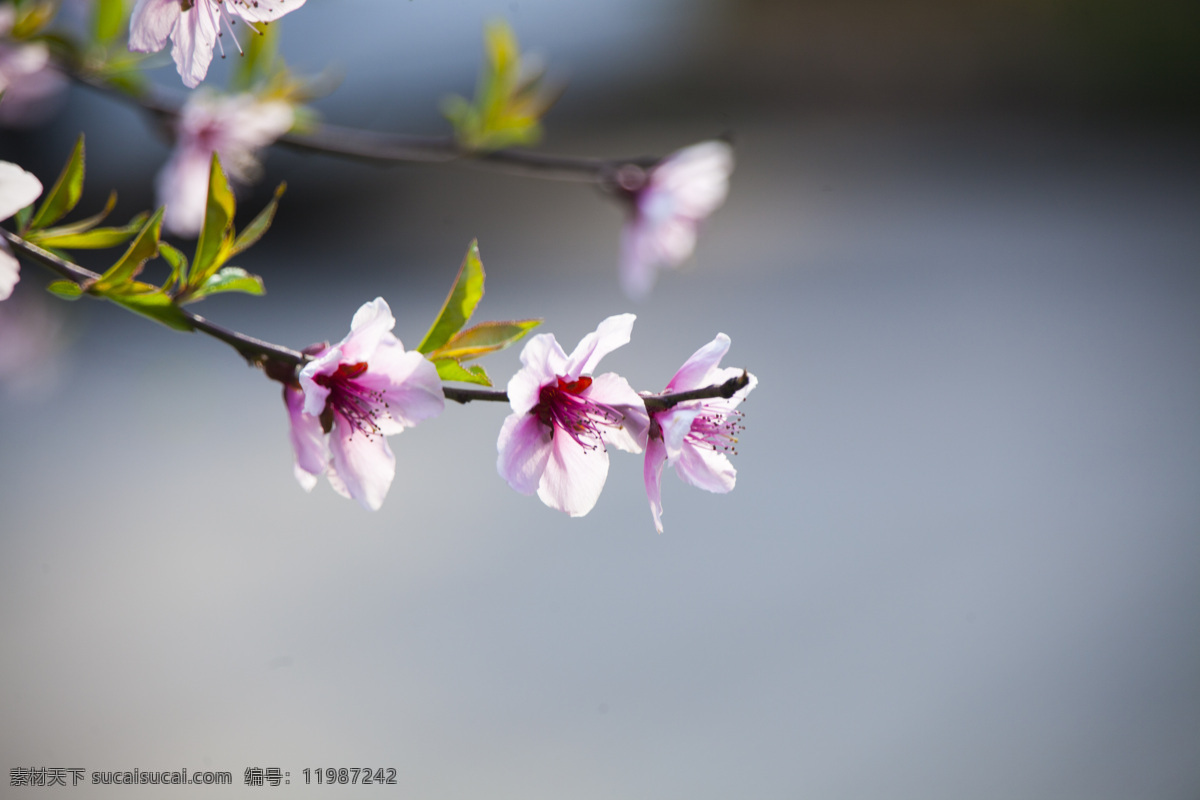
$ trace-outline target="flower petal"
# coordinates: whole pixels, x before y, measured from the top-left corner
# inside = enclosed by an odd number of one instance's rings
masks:
[[[369,510],[379,510],[395,476],[395,458],[384,436],[367,436],[336,414],[334,426],[330,436],[331,463],[330,471],[335,474],[347,494]]]
[[[162,49],[180,17],[181,7],[178,0],[138,0],[132,12],[128,48],[133,52],[156,52]]]
[[[268,22],[278,19],[284,15],[299,8],[304,5],[305,0],[226,0],[229,11],[251,22]]]
[[[298,376],[298,380],[305,396],[305,412],[313,416],[319,417],[324,411],[331,389],[316,382],[315,377],[319,375],[330,375],[334,373],[343,359],[340,347],[331,347],[303,366]]]
[[[338,346],[342,352],[341,361],[347,363],[369,362],[380,342],[395,327],[395,319],[386,301],[381,296],[361,306],[353,317],[350,332]]]
[[[649,441],[646,447],[646,453],[644,465],[644,480],[651,510],[657,532],[661,534],[663,530],[661,519],[662,510],[661,497],[661,477],[664,465],[667,457],[665,448],[661,439],[655,438]]]
[[[608,472],[609,458],[606,450],[601,447],[596,449],[586,448],[569,435],[556,431],[550,449],[550,453],[538,487],[538,496],[546,505],[575,517],[586,515],[595,505],[602,491]]]
[[[528,413],[539,401],[540,390],[543,386],[554,382],[557,375],[564,374],[567,357],[553,334],[539,334],[529,339],[522,351],[520,357],[523,367],[510,380],[507,386],[507,393],[514,412],[521,414]]]
[[[319,421],[316,417],[304,413],[304,392],[296,387],[285,386],[283,392],[284,401],[288,411],[290,426],[290,436],[296,459],[294,470],[296,478],[305,491],[311,491],[320,475],[325,471],[329,461],[329,449]]]
[[[205,217],[212,152],[205,146],[185,146],[181,143],[157,175],[156,188],[159,205],[165,206],[163,224],[170,232],[180,236],[194,237],[199,234]]]
[[[728,181],[734,165],[732,149],[727,143],[715,140],[700,143],[683,149],[668,157],[652,170],[650,191],[667,193],[672,199],[674,214],[700,220],[708,216],[724,202],[728,192]]]
[[[632,328],[637,317],[633,314],[627,313],[608,317],[602,321],[595,332],[589,334],[582,339],[567,360],[563,375],[572,381],[583,375],[592,373],[603,356],[622,346],[630,341]]]
[[[0,242],[0,300],[5,300],[10,296],[19,280],[19,261],[7,251],[7,242]]]
[[[379,344],[371,358],[368,371],[356,380],[360,385],[379,393],[383,404],[380,417],[376,422],[384,434],[393,435],[424,420],[439,416],[444,409],[444,396],[441,380],[434,365],[418,351],[405,351],[399,340],[388,332]]]
[[[644,447],[649,426],[649,417],[646,412],[643,399],[632,389],[627,380],[614,373],[606,373],[595,378],[584,394],[587,400],[612,407],[624,415],[620,428],[601,427],[604,441],[627,452],[640,453]]]
[[[718,333],[714,340],[700,348],[680,367],[666,387],[667,392],[681,392],[703,387],[712,383],[709,373],[714,370],[730,347],[731,340],[725,333]]]
[[[696,404],[689,407],[678,406],[655,415],[655,419],[659,422],[662,432],[662,438],[669,463],[674,464],[680,456],[684,441],[690,431],[693,421],[705,410],[701,405]]]
[[[217,22],[216,13],[209,0],[197,0],[190,9],[181,13],[178,22],[174,27],[171,38],[173,44],[172,55],[184,84],[190,88],[196,87],[205,77],[211,61],[217,37]]]
[[[678,476],[685,482],[693,486],[715,493],[727,493],[733,489],[736,481],[736,470],[724,454],[707,447],[696,446],[685,441],[678,459],[674,464]]]
[[[5,161],[0,161],[0,221],[7,219],[23,208],[29,205],[41,195],[43,188],[41,182],[33,175],[16,165]]]
[[[553,431],[544,425],[533,414],[509,414],[500,429],[500,435],[496,442],[496,470],[508,484],[522,494],[532,494],[536,491],[550,456],[550,447],[553,437]]]

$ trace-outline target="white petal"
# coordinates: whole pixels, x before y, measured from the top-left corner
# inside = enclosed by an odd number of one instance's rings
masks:
[[[652,170],[650,191],[667,193],[671,196],[676,214],[696,220],[700,220],[708,216],[722,204],[728,194],[728,180],[733,168],[733,150],[726,142],[708,141],[681,150],[666,159]]]
[[[268,22],[278,19],[284,15],[299,8],[304,5],[305,0],[226,0],[227,7],[231,13],[235,14],[250,22]]]
[[[595,377],[590,387],[582,394],[587,400],[610,406],[622,413],[624,418],[619,428],[601,427],[604,441],[627,452],[640,453],[645,445],[649,424],[649,420],[642,397],[636,393],[625,379],[612,372]]]
[[[646,455],[644,465],[644,481],[651,510],[657,532],[661,534],[663,530],[661,519],[662,512],[661,493],[661,477],[666,458],[666,452],[661,439],[656,438],[649,441],[646,448]]]
[[[632,328],[637,316],[627,313],[609,317],[602,321],[595,332],[589,334],[583,338],[569,357],[565,366],[565,377],[574,380],[583,375],[592,373],[603,356],[622,346],[630,341]]]
[[[298,376],[299,383],[305,395],[305,412],[313,416],[319,417],[323,412],[331,390],[315,381],[315,377],[319,375],[331,375],[336,371],[342,359],[340,347],[331,347],[305,365],[301,370]]]
[[[568,435],[556,429],[547,462],[538,487],[538,496],[547,506],[567,513],[573,517],[583,516],[593,508],[601,493],[606,479],[609,465],[609,456],[602,446],[595,449],[586,448]]]
[[[359,384],[380,393],[382,399],[381,418],[377,420],[384,434],[391,435],[424,420],[439,416],[444,409],[444,396],[441,380],[434,365],[420,353],[415,351],[405,352],[399,340],[387,333],[368,362],[368,371],[356,380]],[[390,421],[395,427],[383,424]]]
[[[714,340],[699,349],[680,367],[666,387],[666,392],[680,392],[711,385],[710,373],[715,369],[731,345],[731,339],[724,333],[718,333]]]
[[[285,404],[289,413],[290,435],[296,461],[294,468],[294,474],[305,491],[311,491],[319,476],[325,471],[329,461],[329,452],[327,441],[318,419],[303,412],[304,393],[297,388],[285,386],[283,392]]]
[[[7,242],[0,242],[0,301],[7,299],[11,294],[19,280],[19,261],[7,251]]]
[[[369,437],[335,414],[335,425],[330,437],[330,447],[332,458],[330,468],[342,483],[348,495],[369,510],[379,510],[395,476],[395,458],[385,438],[379,435]]]
[[[181,7],[178,0],[138,0],[132,12],[128,47],[133,52],[156,52],[162,49],[180,17]]]
[[[395,319],[386,301],[380,296],[359,308],[352,320],[350,333],[345,337],[339,346],[342,352],[341,362],[350,364],[369,361],[381,341],[395,326]]]
[[[727,493],[733,489],[736,481],[736,470],[724,454],[706,447],[698,447],[685,441],[679,458],[674,464],[678,476],[685,482],[693,486],[715,493]]]
[[[217,22],[216,13],[211,4],[211,0],[196,0],[194,5],[187,11],[183,12],[174,28],[171,38],[173,44],[172,55],[184,84],[190,88],[196,87],[205,77],[211,61],[217,37]]]
[[[550,456],[552,431],[531,414],[513,413],[506,418],[498,438],[497,447],[498,451],[497,470],[513,489],[523,494],[532,494],[537,488]]]
[[[41,195],[43,188],[39,180],[29,172],[10,162],[0,161],[0,221],[7,219],[23,208],[29,205]]]
[[[156,181],[156,187],[159,205],[165,206],[163,221],[165,227],[175,235],[194,238],[201,232],[206,211],[207,196],[212,154],[207,148],[188,145],[181,141],[168,161],[159,172]]]
[[[510,380],[507,386],[507,392],[511,406],[516,413],[523,414],[532,409],[539,401],[540,390],[545,385],[554,383],[557,375],[565,373],[566,355],[558,344],[553,334],[540,334],[531,338],[524,347],[520,357],[523,367]]]
[[[675,464],[681,454],[684,440],[690,431],[693,421],[704,409],[697,403],[688,407],[676,406],[655,416],[660,426],[666,454],[670,463]]]

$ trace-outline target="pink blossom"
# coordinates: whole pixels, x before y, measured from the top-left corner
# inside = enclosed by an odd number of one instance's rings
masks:
[[[43,188],[39,180],[34,176],[18,166],[8,162],[0,161],[0,221],[6,220],[31,203],[41,195]],[[19,263],[8,250],[7,243],[0,239],[0,300],[8,299],[19,280]]]
[[[676,268],[694,252],[699,225],[722,204],[727,194],[729,177],[734,165],[732,148],[723,141],[708,141],[688,147],[665,158],[645,174],[635,169],[633,174],[618,174],[618,181],[633,203],[633,215],[623,230],[620,275],[624,291],[634,299],[643,299],[654,285],[658,268]]]
[[[299,385],[285,385],[284,396],[291,424],[291,438],[296,457],[295,476],[305,491],[311,490],[320,475],[326,473],[334,490],[372,510],[379,509],[395,476],[395,458],[385,438],[440,414],[445,402],[437,369],[418,351],[406,351],[391,331],[396,322],[385,300],[379,298],[362,306],[354,316],[350,333],[336,346],[319,345],[307,351],[314,356],[299,372]]]
[[[49,47],[43,41],[23,42],[9,38],[16,19],[16,8],[12,3],[0,5],[0,93],[4,94],[0,106],[0,123],[11,126],[32,125],[42,122],[57,106],[56,102],[67,85],[67,79],[51,64]]]
[[[170,158],[160,171],[156,183],[159,204],[165,206],[164,223],[171,232],[183,236],[195,236],[200,232],[204,219],[212,154],[217,152],[229,181],[245,184],[256,179],[261,169],[256,152],[273,142],[293,126],[294,110],[288,102],[276,99],[265,100],[249,93],[225,96],[201,91],[190,96],[176,123],[176,146]]]
[[[682,402],[664,411],[651,410],[644,468],[644,479],[656,529],[662,533],[661,475],[665,464],[671,464],[684,482],[711,492],[726,493],[734,488],[737,473],[725,453],[733,451],[741,429],[741,412],[735,409],[757,385],[757,379],[750,374],[748,384],[730,398],[715,398]],[[731,339],[720,332],[713,341],[696,351],[675,374],[664,393],[677,393],[720,384],[743,373],[739,368],[719,368],[719,362],[730,347]]]
[[[606,443],[631,452],[641,452],[638,438],[644,439],[647,421],[643,401],[625,380],[613,373],[591,376],[601,357],[629,341],[635,315],[625,314],[607,318],[567,356],[552,334],[534,336],[520,354],[523,367],[510,381],[506,389],[514,412],[504,422],[498,440],[498,471],[516,491],[526,494],[535,492],[546,505],[574,516],[583,516],[595,506],[605,482],[609,464]]]
[[[185,85],[194,89],[205,77],[221,32],[220,25],[223,21],[230,34],[234,33],[232,15],[243,18],[255,31],[254,24],[273,21],[302,6],[305,0],[138,0],[132,12],[129,49],[136,52],[156,52],[164,48],[169,37],[172,43],[172,55]]]

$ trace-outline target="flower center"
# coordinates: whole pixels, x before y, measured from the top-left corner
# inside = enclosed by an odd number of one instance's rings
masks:
[[[530,411],[545,425],[551,428],[555,436],[560,429],[586,449],[593,450],[603,447],[602,428],[619,428],[624,418],[620,412],[609,406],[589,400],[582,395],[592,384],[592,378],[585,376],[571,382],[557,375],[557,383],[544,385],[539,392],[539,403]]]
[[[331,375],[315,375],[313,381],[330,390],[325,407],[320,417],[323,430],[328,434],[332,428],[334,413],[340,415],[351,427],[351,437],[357,432],[362,432],[368,439],[381,433],[376,421],[382,414],[386,414],[388,406],[382,392],[368,388],[355,380],[367,371],[368,365],[365,361],[352,364],[342,363]]]
[[[704,405],[704,411],[694,419],[685,440],[696,446],[709,448],[715,451],[725,451],[737,455],[736,447],[738,436],[746,428],[741,424],[742,412],[731,409],[721,409]]]

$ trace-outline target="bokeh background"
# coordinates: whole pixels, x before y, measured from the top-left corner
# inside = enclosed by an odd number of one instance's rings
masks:
[[[279,391],[217,341],[173,333],[101,303],[62,304],[44,295],[46,276],[30,265],[0,324],[0,750],[3,766],[231,770],[235,787],[0,789],[0,796],[361,797],[381,789],[303,786],[304,767],[396,767],[403,798],[1194,798],[1200,795],[1200,160],[1197,147],[1200,5],[1108,0],[853,1],[661,0],[646,2],[313,0],[282,22],[285,56],[301,71],[340,70],[342,87],[317,106],[333,123],[436,134],[438,97],[474,86],[483,22],[502,15],[571,85],[547,121],[546,151],[592,155],[657,154],[732,131],[739,159],[729,200],[705,229],[693,267],[664,277],[648,302],[632,306],[616,287],[620,209],[591,189],[452,167],[375,168],[275,149],[243,209],[258,208],[279,179],[290,183],[274,231],[240,262],[266,279],[267,297],[210,299],[201,313],[243,331],[295,347],[343,336],[357,306],[382,294],[411,346],[427,327],[471,238],[478,236],[489,279],[480,319],[539,316],[568,348],[609,314],[636,311],[633,342],[604,361],[644,389],[658,389],[691,352],[723,330],[734,342],[726,363],[756,372],[732,495],[710,496],[665,476],[665,535],[654,534],[637,457],[615,452],[606,492],[591,515],[574,521],[510,491],[493,466],[502,406],[460,406],[392,441],[399,473],[383,510],[371,515],[321,484],[309,497],[295,483]],[[2,135],[0,154],[52,181],[80,129],[88,135],[87,210],[118,187],[122,216],[152,205],[151,182],[169,149],[136,112],[76,88],[51,126]],[[288,788],[246,789],[241,773],[254,765],[290,771]],[[515,350],[486,363],[501,382],[517,368]],[[155,79],[179,87],[169,65]]]

